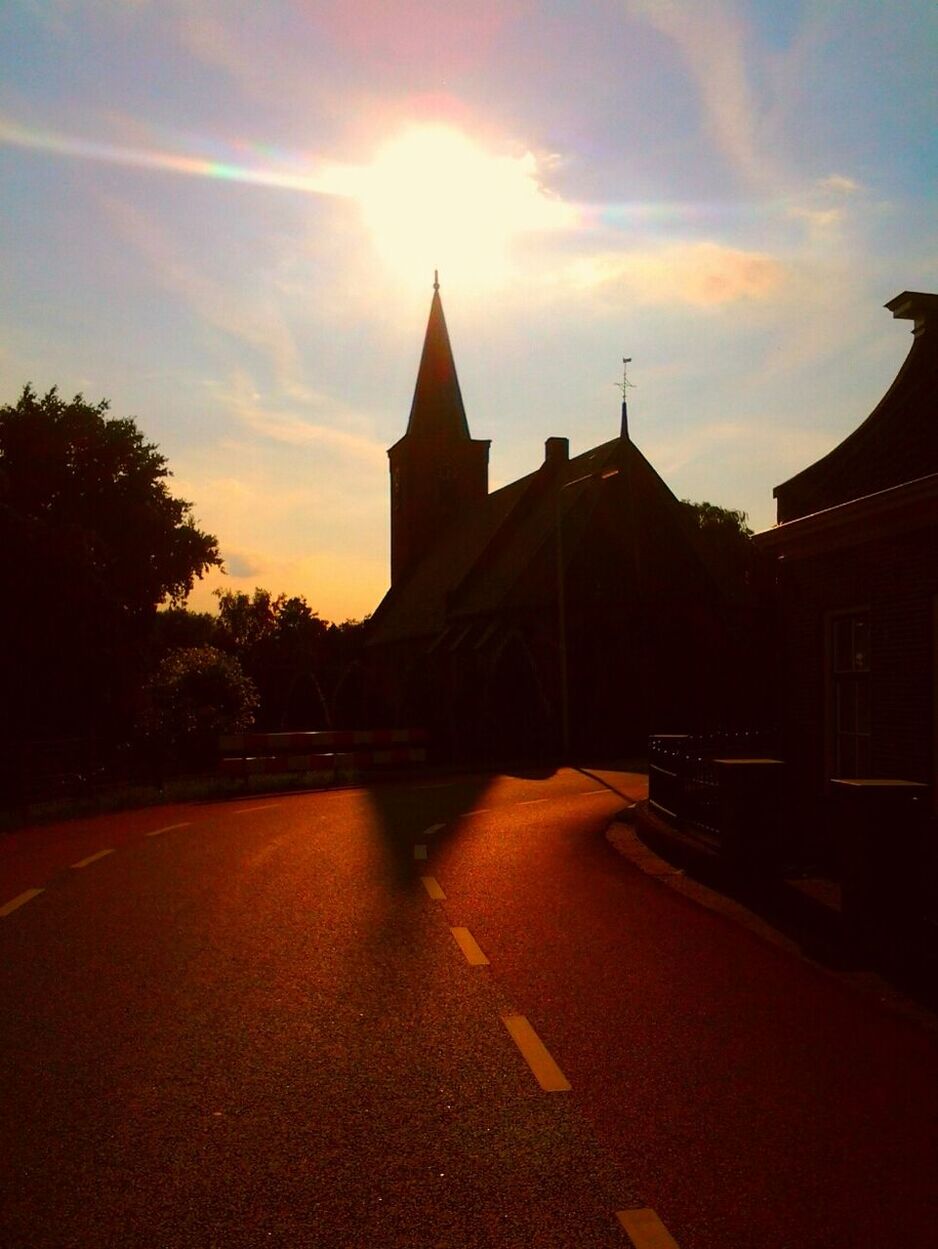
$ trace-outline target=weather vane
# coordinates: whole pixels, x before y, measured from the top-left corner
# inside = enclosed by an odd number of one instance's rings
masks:
[[[627,440],[629,436],[628,425],[627,394],[627,389],[634,388],[634,384],[628,380],[627,371],[627,365],[632,362],[632,357],[622,358],[623,368],[623,375],[621,383],[615,383],[616,387],[621,390],[622,394],[621,422],[620,437]]]
[[[627,398],[627,388],[634,388],[635,384],[629,381],[627,375],[627,365],[632,362],[632,357],[622,358],[623,368],[623,378],[621,382],[615,384],[618,389],[622,391],[623,403]]]

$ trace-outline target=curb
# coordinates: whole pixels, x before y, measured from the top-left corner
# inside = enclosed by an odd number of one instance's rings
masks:
[[[647,808],[647,803],[635,803],[621,810],[607,828],[604,837],[616,853],[662,885],[741,926],[765,942],[804,961],[820,973],[873,1001],[882,1009],[938,1037],[938,1012],[933,1005],[916,997],[914,988],[907,992],[869,966],[850,956],[841,930],[839,913],[789,882],[776,882],[769,896],[779,913],[791,907],[786,920],[801,929],[797,936],[789,935],[778,926],[778,914],[768,919],[725,890],[741,882],[733,880],[714,849],[663,825]],[[669,859],[646,843],[641,831],[672,855]],[[809,931],[820,917],[827,932]],[[808,916],[808,930],[801,926]],[[694,873],[708,877],[706,883]]]

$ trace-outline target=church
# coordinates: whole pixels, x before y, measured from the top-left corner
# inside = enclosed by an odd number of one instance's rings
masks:
[[[750,632],[722,591],[718,576],[703,557],[687,507],[679,502],[630,438],[624,395],[618,436],[572,458],[567,437],[547,437],[542,462],[527,475],[490,493],[488,486],[489,442],[471,437],[439,290],[436,280],[406,432],[389,450],[391,513],[391,586],[369,623],[366,665],[371,722],[424,727],[441,758],[531,762],[586,755],[596,759],[643,747],[648,732],[725,716],[737,722],[747,682],[738,679]]]

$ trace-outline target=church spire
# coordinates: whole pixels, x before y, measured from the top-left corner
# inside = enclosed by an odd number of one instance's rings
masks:
[[[388,451],[391,482],[391,577],[394,585],[418,563],[449,524],[466,517],[485,500],[488,490],[489,441],[471,439],[439,293],[439,279],[435,271],[431,306],[410,415],[406,432]]]
[[[438,273],[435,269],[432,301],[406,435],[421,437],[471,439],[458,380],[439,290]]]

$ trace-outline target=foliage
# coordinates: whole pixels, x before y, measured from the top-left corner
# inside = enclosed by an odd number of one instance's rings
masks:
[[[686,499],[681,501],[685,514],[696,533],[699,546],[704,559],[730,598],[741,599],[749,593],[754,548],[750,542],[752,534],[745,512],[726,508],[706,502],[692,502]]]
[[[360,656],[363,623],[349,620],[338,626],[322,620],[302,596],[273,595],[258,586],[251,596],[242,591],[215,591],[219,599],[218,644],[236,653],[259,687],[264,725],[272,729],[334,727],[339,687],[348,693],[348,673]]]
[[[169,493],[167,459],[145,438],[131,418],[109,418],[107,401],[90,404],[79,394],[66,403],[54,387],[41,397],[27,384],[16,404],[0,407],[0,575],[9,607],[0,627],[0,671],[7,724],[0,727],[0,736],[108,732],[127,716],[142,661],[140,646],[161,600],[182,601],[195,579],[221,562],[215,537],[198,529],[192,517],[192,505]]]
[[[192,647],[218,645],[218,618],[208,612],[195,612],[180,606],[172,606],[155,613],[149,640],[151,649],[157,657],[161,657],[171,650]]]
[[[750,537],[753,532],[747,523],[748,518],[746,512],[726,508],[706,502],[693,502],[684,498],[681,502],[698,530],[702,533],[710,535],[719,535],[730,538],[737,536]]]
[[[147,736],[155,737],[179,757],[191,762],[211,758],[219,734],[245,729],[253,723],[258,701],[256,686],[244,673],[237,659],[210,645],[173,650],[161,662],[146,686],[147,706],[142,717],[142,728]]]
[[[108,401],[88,404],[79,393],[67,404],[54,387],[41,398],[27,384],[17,404],[0,408],[0,500],[4,509],[63,539],[80,562],[77,572],[93,580],[97,590],[129,613],[151,610],[167,597],[175,604],[184,600],[196,577],[221,563],[216,538],[199,530],[192,519],[192,504],[171,495],[164,480],[170,475],[165,456],[145,440],[132,418],[108,418]]]

